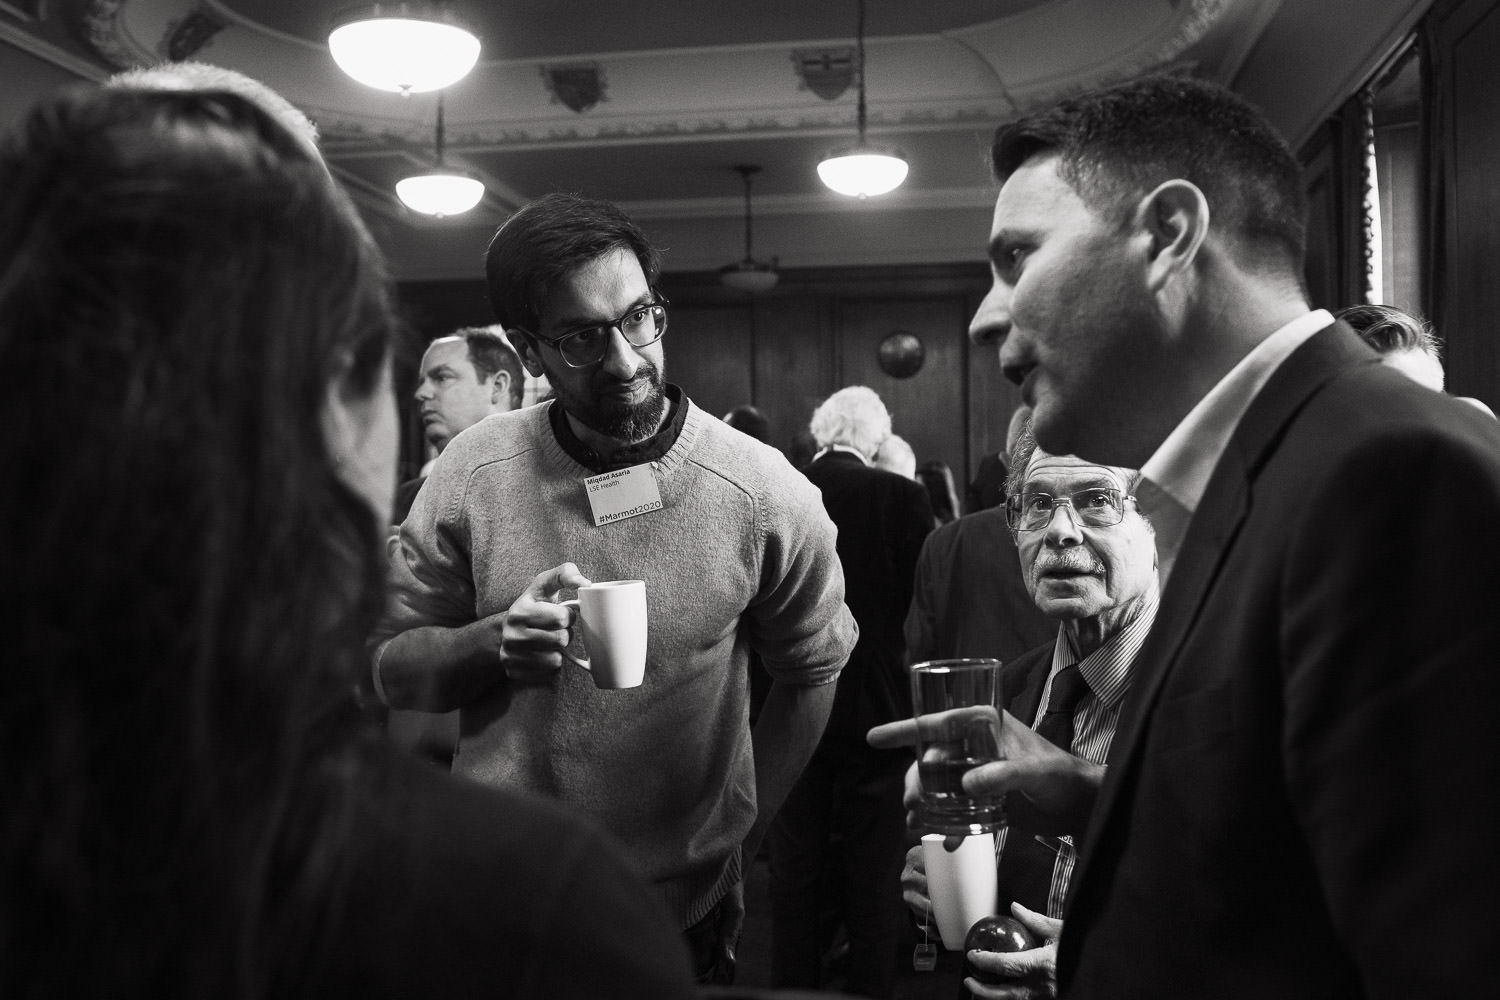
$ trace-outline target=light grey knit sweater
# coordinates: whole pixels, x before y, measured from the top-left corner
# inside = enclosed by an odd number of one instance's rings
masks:
[[[566,663],[553,684],[512,684],[504,679],[463,709],[455,773],[565,801],[609,830],[659,888],[670,911],[687,927],[701,919],[740,876],[739,846],[755,818],[755,778],[748,724],[747,659],[752,647],[778,681],[812,685],[834,682],[858,635],[847,608],[834,534],[817,489],[776,451],[731,429],[684,399],[689,409],[678,440],[653,467],[664,509],[595,528],[582,481],[591,474],[558,446],[544,404],[482,421],[455,438],[441,455],[410,512],[391,568],[392,592],[382,636],[429,624],[458,626],[507,609],[539,572],[571,560],[590,580],[639,579],[646,581],[649,636],[645,682],[636,689],[598,691],[585,671]]]

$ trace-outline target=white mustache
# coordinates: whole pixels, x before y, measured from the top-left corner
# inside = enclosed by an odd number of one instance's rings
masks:
[[[1037,572],[1043,574],[1060,572],[1098,574],[1103,572],[1103,566],[1096,561],[1086,556],[1073,557],[1065,556],[1039,561],[1037,565]]]

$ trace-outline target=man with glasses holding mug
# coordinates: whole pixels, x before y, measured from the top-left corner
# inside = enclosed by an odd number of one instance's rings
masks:
[[[492,307],[530,374],[547,376],[555,401],[493,418],[455,439],[439,458],[405,525],[391,569],[392,594],[375,650],[376,686],[391,707],[462,712],[455,773],[563,800],[604,827],[627,848],[685,934],[700,982],[730,982],[743,910],[742,877],[780,803],[816,745],[833,699],[835,681],[856,640],[830,521],[817,490],[775,450],[727,427],[664,380],[669,302],[655,287],[661,256],[615,205],[556,193],[525,206],[498,230],[485,263]],[[649,620],[644,681],[628,690],[598,690],[585,672],[563,664],[573,613],[558,603],[580,585],[618,579],[644,580]],[[775,680],[752,734],[747,724],[746,666],[752,648]]]

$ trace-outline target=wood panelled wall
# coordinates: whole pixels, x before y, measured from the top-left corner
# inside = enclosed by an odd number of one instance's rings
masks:
[[[1445,343],[1448,390],[1455,395],[1476,396],[1500,411],[1500,186],[1500,80],[1495,71],[1500,58],[1500,3],[1495,0],[1454,0],[1436,5],[1425,26],[1430,65],[1430,183],[1438,192],[1430,217],[1434,226],[1430,315]]]
[[[669,329],[664,342],[667,373],[700,406],[719,417],[741,403],[753,403],[769,417],[774,444],[790,455],[815,406],[834,390],[862,383],[876,390],[892,412],[895,431],[911,443],[919,461],[938,458],[951,466],[961,494],[983,454],[1001,448],[1011,411],[1019,402],[1019,390],[1001,377],[994,348],[975,349],[966,338],[968,323],[990,283],[984,264],[890,268],[822,269],[784,272],[775,290],[752,295],[723,288],[713,273],[665,274],[659,284],[671,303]],[[482,325],[491,321],[482,281],[406,283],[399,290],[414,333],[399,386],[403,406],[411,409],[410,385],[422,347],[430,338],[464,325]],[[912,377],[897,380],[879,369],[876,352],[879,341],[896,330],[917,334],[924,346],[924,364]],[[420,464],[421,435],[412,415],[403,465]]]

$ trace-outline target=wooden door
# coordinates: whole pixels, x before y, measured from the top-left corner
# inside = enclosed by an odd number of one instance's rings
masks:
[[[953,472],[961,501],[968,463],[967,383],[965,373],[966,303],[963,295],[918,298],[843,300],[838,304],[838,386],[865,385],[875,390],[891,412],[894,432],[910,442],[919,463],[934,459],[946,462]],[[880,343],[890,334],[902,331],[917,335],[924,347],[923,366],[911,377],[897,378],[883,372],[876,357]]]
[[[754,403],[765,413],[770,424],[771,442],[795,462],[811,455],[805,440],[798,446],[799,437],[805,439],[813,409],[827,396],[832,378],[832,338],[828,335],[829,309],[825,297],[809,294],[757,298],[753,304],[755,368]]]

